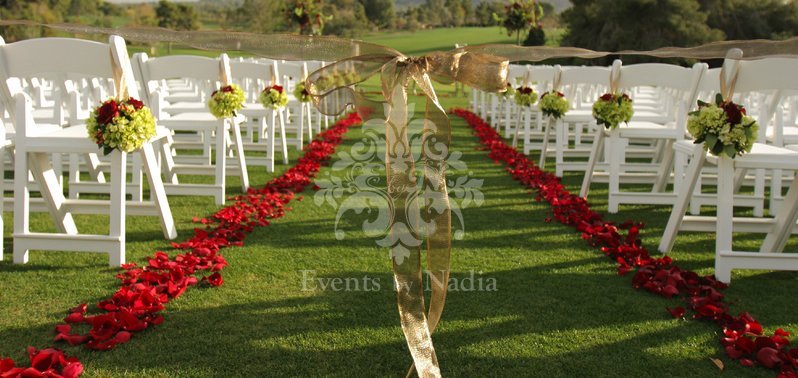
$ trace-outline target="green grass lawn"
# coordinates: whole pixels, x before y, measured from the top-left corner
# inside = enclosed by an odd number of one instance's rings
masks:
[[[367,34],[357,39],[390,47],[408,55],[419,55],[435,51],[445,51],[453,49],[456,43],[472,45],[500,43],[501,44],[515,44],[515,36],[509,37],[503,29],[498,27],[466,27],[429,29],[412,32],[404,32],[384,31]],[[198,50],[173,45],[172,54],[196,54],[206,56],[218,56],[219,52]],[[550,46],[558,46],[565,29],[546,29],[547,40],[546,44]],[[130,45],[130,53],[144,51],[151,54],[152,52],[149,47],[137,45]],[[159,44],[155,50],[155,56],[168,54],[165,44]],[[248,55],[234,52],[228,52],[232,56]]]
[[[611,261],[585,244],[573,229],[543,220],[551,215],[547,204],[538,202],[499,166],[488,160],[463,120],[452,117],[452,150],[461,152],[468,169],[449,173],[483,180],[484,204],[464,209],[465,238],[453,242],[453,277],[462,280],[474,272],[477,278],[495,279],[497,291],[450,291],[442,323],[433,337],[443,373],[448,376],[719,376],[710,358],[722,359],[730,376],[773,376],[768,370],[745,368],[727,359],[719,342],[719,329],[708,322],[673,320],[664,308],[681,304],[631,288],[631,275],[619,278]],[[230,265],[223,271],[225,285],[212,289],[193,288],[166,308],[164,324],[136,335],[132,341],[106,353],[59,345],[86,364],[86,376],[392,376],[403,374],[411,363],[399,324],[387,252],[362,231],[361,222],[369,215],[348,213],[337,225],[347,235],[342,241],[335,238],[336,210],[314,204],[312,190],[301,201],[291,202],[292,212],[248,237],[245,246],[222,251]],[[0,355],[24,361],[26,346],[52,346],[53,328],[71,307],[85,301],[93,303],[112,294],[118,284],[104,254],[32,252],[29,265],[11,265],[9,252],[0,264]],[[795,322],[797,282],[795,273],[735,272],[731,288],[726,290],[735,310],[748,310],[771,331],[778,327],[798,332]],[[685,233],[679,236],[673,256],[680,266],[706,274],[712,273],[714,240],[711,234]],[[139,262],[158,249],[168,248],[157,222],[147,217],[128,217],[128,261]],[[643,242],[654,252],[670,209],[662,206],[625,207],[610,220],[644,219]],[[302,290],[303,270],[312,270],[315,277],[363,280],[364,275],[382,283],[379,291]],[[192,217],[210,214],[215,208],[210,198],[170,197],[181,240],[192,234]],[[596,211],[606,211],[606,185],[596,184],[590,198]],[[77,224],[85,230],[103,230],[104,218],[80,216]],[[364,138],[361,128],[353,128],[338,151],[348,151]],[[452,88],[440,86],[444,107],[465,106],[465,98],[447,96]],[[251,167],[251,181],[257,186],[275,176],[258,167]],[[5,251],[10,251],[11,215],[5,213]],[[569,190],[577,190],[582,176],[574,174],[564,178]],[[32,221],[39,228],[47,227],[48,218],[38,213]],[[240,191],[237,180],[230,179],[229,192]],[[344,176],[326,167],[321,173]]]
[[[444,51],[453,49],[455,44],[466,45],[492,44],[496,43],[505,44],[515,44],[515,36],[508,36],[503,28],[497,27],[470,27],[440,28],[424,30],[413,32],[381,32],[368,35],[363,37],[364,41],[375,43],[391,47],[408,55],[418,55],[434,51]],[[546,29],[547,45],[559,44],[563,29]]]

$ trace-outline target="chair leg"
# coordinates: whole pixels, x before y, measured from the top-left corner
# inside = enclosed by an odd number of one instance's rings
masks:
[[[515,131],[513,134],[512,145],[513,149],[517,147],[518,138],[520,133],[521,128],[522,114],[522,108],[523,107],[519,106],[517,114],[517,119],[516,124]]]
[[[668,140],[663,147],[662,156],[662,160],[659,165],[656,179],[652,191],[656,193],[661,193],[665,191],[671,171],[673,170],[674,156],[674,152],[672,148],[673,144],[673,140]]]
[[[546,155],[548,148],[549,139],[552,126],[552,121],[553,121],[552,117],[548,117],[547,124],[546,122],[544,133],[542,144],[539,161],[539,165],[540,169],[544,169],[545,165]]]
[[[14,164],[14,201],[13,205],[14,209],[14,234],[28,234],[30,231],[29,223],[30,207],[30,192],[28,186],[28,166],[25,150],[18,145],[16,149],[16,158]],[[14,243],[13,248],[13,262],[19,264],[27,263],[29,259],[29,250],[23,247],[21,243]]]
[[[75,154],[69,154],[69,171],[68,175],[70,184],[80,182],[80,170],[79,157]],[[68,189],[69,193],[68,195],[70,199],[78,199],[80,194],[77,189],[78,185],[70,185]],[[87,163],[89,162],[88,155],[86,155],[87,159]]]
[[[702,146],[698,145],[694,148],[693,157],[688,166],[685,179],[682,184],[673,207],[667,224],[659,245],[658,250],[663,253],[671,252],[675,239],[693,193],[697,182],[706,159]]]
[[[561,120],[557,120],[555,124],[555,175],[558,177],[563,177],[564,171],[563,167],[564,161],[564,153],[568,146],[569,141],[568,132],[569,125]]]
[[[215,198],[217,205],[223,205],[226,198],[226,164],[227,166],[226,141],[227,135],[226,124],[227,120],[218,120],[218,125],[216,131],[216,147],[214,152],[216,157],[215,166],[215,185],[220,189]]]
[[[761,199],[753,209],[753,215],[756,217],[764,217],[764,207],[765,185],[765,169],[757,169],[755,172],[754,196]]]
[[[609,194],[608,199],[608,212],[613,214],[618,212],[619,206],[617,195],[620,189],[620,177],[622,173],[621,166],[625,160],[626,145],[628,144],[628,140],[620,137],[620,130],[617,128],[610,132],[609,145],[610,152],[609,155],[609,181],[608,190]]]
[[[604,142],[604,132],[602,128],[597,128],[588,161],[580,191],[580,197],[586,199],[588,195],[598,157],[602,149],[601,147]]]
[[[300,108],[300,113],[301,115],[300,124],[303,129],[307,124],[308,140],[309,144],[313,139],[314,135],[312,125],[310,121],[310,110],[309,103],[303,103]]]
[[[111,168],[110,215],[109,223],[110,229],[109,235],[118,239],[118,246],[114,251],[110,251],[109,262],[110,266],[120,266],[125,263],[125,243],[126,185],[127,153],[116,151],[111,154]]]
[[[792,233],[792,229],[798,220],[798,177],[794,177],[792,182],[788,190],[787,195],[784,199],[780,210],[776,215],[772,231],[768,233],[760,249],[760,252],[782,252]]]
[[[304,130],[301,123],[296,126],[296,131],[297,141],[296,146],[298,150],[302,150],[304,143]],[[287,107],[283,109],[277,110],[281,119],[285,120],[289,120],[293,118],[295,122],[296,120],[294,117],[290,118],[286,117],[286,113],[288,112]],[[296,122],[293,123],[296,124]]]
[[[161,168],[164,175],[169,183],[174,184],[179,184],[178,178],[174,168],[175,166],[174,159],[172,153],[172,140],[171,136],[167,136],[166,138],[159,141],[160,143],[162,163]]]
[[[176,228],[168,201],[164,188],[160,172],[157,166],[156,155],[152,144],[146,142],[139,153],[142,161],[142,168],[148,180],[150,188],[150,196],[155,205],[160,216],[161,226],[165,237],[170,240],[177,238]]]
[[[78,233],[78,232],[71,213],[65,210],[63,205],[65,198],[55,170],[47,153],[37,153],[29,153],[29,169],[33,175],[35,183],[38,183],[42,196],[49,204],[50,213],[54,223],[59,232],[73,235]]]
[[[725,283],[729,283],[731,278],[731,268],[725,264],[722,258],[722,253],[728,253],[732,251],[733,215],[734,181],[734,161],[730,158],[721,155],[718,160],[717,210],[716,233],[716,244],[715,275],[718,280]]]
[[[274,172],[275,156],[275,126],[274,117],[272,117],[272,121],[270,124],[266,124],[265,117],[260,118],[264,124],[265,129],[266,127],[267,149],[266,153],[267,163],[266,168],[268,173]]]
[[[135,202],[143,202],[143,169],[141,157],[140,155],[132,155],[132,185],[131,200]]]
[[[769,209],[772,216],[776,216],[778,213],[778,206],[775,205],[778,201],[782,199],[782,186],[783,172],[780,168],[772,171],[772,176],[771,176]]]
[[[243,142],[240,130],[240,126],[233,120],[231,120],[232,124],[231,129],[235,151],[237,156],[237,161],[239,166],[242,191],[245,192],[249,189],[249,182],[246,161],[244,153],[244,149]]]
[[[280,130],[282,146],[283,158],[284,164],[288,164],[289,160],[288,159],[288,150],[286,138],[285,125],[285,120],[283,112],[279,111],[275,111],[279,119]],[[300,143],[299,149],[301,150],[302,147]],[[302,135],[301,131],[299,134]],[[273,122],[274,124],[274,117]]]

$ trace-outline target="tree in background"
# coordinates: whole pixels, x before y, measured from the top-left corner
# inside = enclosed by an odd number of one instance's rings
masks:
[[[484,26],[495,25],[495,21],[492,14],[498,14],[504,11],[504,6],[498,2],[482,0],[477,5],[475,9],[475,18],[476,24],[480,26]]]
[[[294,2],[288,6],[287,13],[287,19],[290,26],[296,25],[299,26],[299,34],[308,35],[321,35],[326,21],[332,19],[323,13],[323,0],[294,0]]]
[[[504,12],[501,16],[494,12],[493,17],[499,25],[505,28],[509,36],[516,33],[516,44],[520,44],[520,38],[521,32],[526,31],[532,27],[539,28],[542,33],[542,26],[539,25],[539,21],[542,16],[542,7],[538,5],[536,0],[516,0],[504,6]]]
[[[359,0],[364,10],[368,20],[380,29],[389,29],[394,27],[396,14],[394,6],[395,0]]]
[[[158,26],[158,18],[155,10],[150,4],[137,4],[126,9],[126,15],[132,26]]]
[[[225,18],[226,22],[225,26],[238,30],[250,31],[257,33],[270,33],[285,30],[286,25],[285,20],[285,5],[282,1],[266,0],[245,0],[239,7],[229,11]],[[251,11],[256,8],[259,11]]]
[[[340,36],[352,38],[360,35],[369,28],[369,19],[362,3],[358,0],[330,0],[326,12],[333,18],[325,26],[326,32],[330,34]]]
[[[199,29],[199,18],[193,6],[180,3],[180,4],[173,3],[165,0],[161,0],[156,9],[156,13],[158,21],[158,26],[176,30],[195,30]]]
[[[785,39],[798,34],[798,2],[794,1],[766,0],[700,0],[701,9],[709,15],[707,23],[710,27],[723,31],[727,40],[754,39]]]
[[[195,30],[199,29],[199,18],[193,6],[184,4],[176,4],[165,0],[161,0],[155,10],[158,22],[158,26],[175,30]],[[172,43],[167,44],[168,53],[171,53]]]
[[[698,2],[691,0],[573,0],[573,7],[563,12],[560,17],[569,27],[561,45],[581,47],[601,51],[617,51],[627,49],[647,50],[667,46],[690,46],[723,39],[722,33],[707,26],[707,14],[700,10]],[[630,60],[644,60],[639,58],[629,57]]]
[[[572,0],[574,6],[561,14],[561,18],[569,28],[561,43],[566,46],[575,46],[597,50],[614,51],[629,49],[646,50],[669,46],[691,46],[726,39],[784,39],[798,34],[798,4],[794,1],[767,0]],[[643,61],[648,58],[630,57],[626,60]]]

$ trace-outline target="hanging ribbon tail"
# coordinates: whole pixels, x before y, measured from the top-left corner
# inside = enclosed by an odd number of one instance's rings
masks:
[[[407,91],[408,79],[405,73],[395,67],[397,61],[393,59],[386,69],[397,74],[398,84],[394,86],[388,96],[391,100],[386,106],[387,112],[385,136],[386,140],[386,174],[388,191],[393,214],[393,220],[388,238],[394,276],[401,325],[419,377],[440,377],[440,371],[431,338],[431,334],[425,313],[420,247],[421,243],[421,236],[418,232],[421,225],[420,209],[421,205],[415,176],[414,159],[407,134],[409,118],[407,103]]]

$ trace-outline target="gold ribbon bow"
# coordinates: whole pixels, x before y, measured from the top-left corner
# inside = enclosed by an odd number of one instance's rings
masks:
[[[505,90],[509,61],[489,55],[459,51],[448,53],[435,53],[420,57],[408,57],[392,51],[386,53],[358,56],[338,61],[311,74],[307,80],[310,95],[323,111],[333,114],[341,112],[347,104],[354,104],[365,120],[382,118],[385,122],[387,190],[393,207],[389,240],[401,325],[414,362],[415,370],[420,377],[436,377],[441,375],[431,336],[440,320],[446,298],[449,276],[451,244],[451,216],[446,184],[445,172],[450,136],[449,120],[436,95],[430,78],[446,83],[456,81],[489,91]],[[426,98],[422,137],[423,183],[419,189],[414,164],[414,153],[408,139],[408,128],[411,121],[408,104],[408,88],[412,81]],[[353,91],[350,86],[377,74],[379,75],[385,104],[376,103]],[[427,245],[427,267],[431,290],[429,310],[425,315],[424,285],[421,258],[421,241],[425,237]],[[336,85],[325,79],[340,70],[353,70],[364,75]]]

